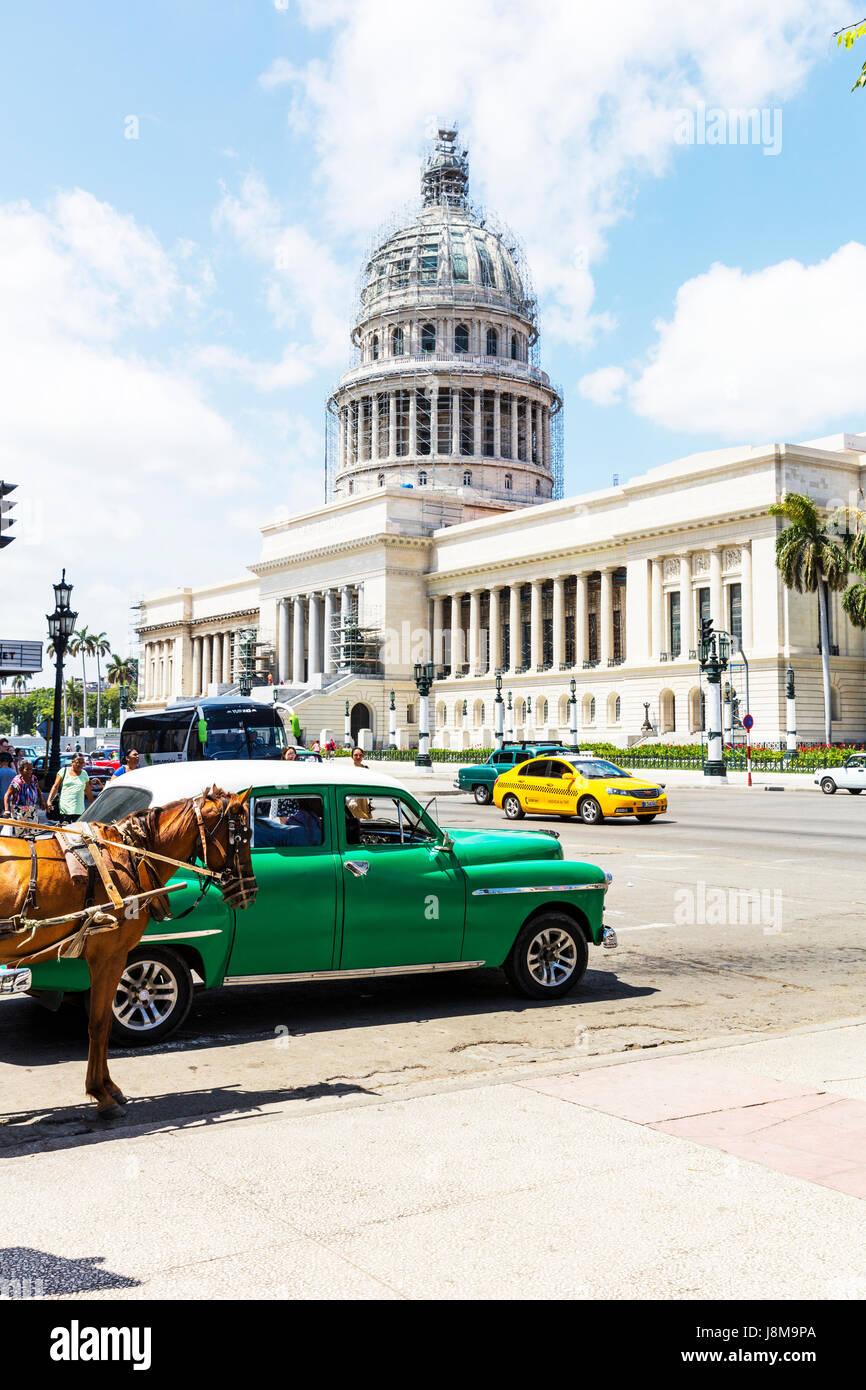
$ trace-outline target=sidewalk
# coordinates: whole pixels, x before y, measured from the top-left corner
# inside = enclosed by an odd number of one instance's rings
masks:
[[[455,785],[460,767],[471,764],[434,764],[432,768],[419,768],[413,763],[396,762],[388,763],[383,760],[370,764],[396,780],[403,781],[419,792],[427,790],[441,794],[456,790]],[[738,770],[730,772],[726,779],[705,777],[700,771],[687,769],[628,769],[636,775],[670,787],[694,789],[705,788],[716,789],[723,793],[728,788],[747,788],[747,772]],[[812,774],[758,772],[753,769],[752,790],[770,787],[796,791],[808,791],[816,795],[819,790],[812,779]]]
[[[83,1143],[72,1155],[63,1147],[2,1161],[3,1278],[41,1277],[47,1296],[110,1298],[585,1299],[647,1298],[862,1299],[866,1293],[866,1018],[818,1028],[640,1053],[523,1068],[462,1082],[376,1093],[333,1094],[270,1104],[238,1119],[136,1135],[132,1107],[129,1130]],[[114,1194],[107,1207],[92,1203],[97,1190]]]

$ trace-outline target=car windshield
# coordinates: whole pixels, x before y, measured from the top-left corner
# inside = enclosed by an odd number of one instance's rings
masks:
[[[111,823],[129,814],[147,809],[152,802],[152,791],[140,787],[118,784],[125,779],[117,779],[116,783],[107,786],[90,804],[79,818],[83,821]]]
[[[278,757],[286,745],[285,731],[281,722],[271,709],[253,710],[246,708],[207,709],[207,739],[205,751],[207,758],[224,759],[265,759]]]
[[[625,778],[630,777],[630,773],[603,759],[573,761],[572,764],[578,773],[588,779],[595,779],[611,777]]]

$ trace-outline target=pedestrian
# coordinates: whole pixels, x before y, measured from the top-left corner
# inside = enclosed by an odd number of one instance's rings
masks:
[[[81,752],[81,747],[80,742],[76,742],[75,749],[75,753]]]
[[[114,771],[113,776],[116,777],[120,776],[127,772],[133,772],[137,770],[139,766],[139,754],[137,750],[131,749],[127,754],[122,764]]]
[[[40,819],[40,810],[44,819],[45,801],[34,775],[32,762],[26,758],[21,758],[18,771],[8,787],[3,800],[4,815],[11,818],[36,822]],[[16,827],[4,827],[4,833],[16,834]]]
[[[12,764],[12,757],[8,750],[8,743],[6,748],[0,748],[0,805],[2,805],[3,800],[10,785],[16,774]]]
[[[89,804],[94,799],[89,777],[85,770],[85,759],[81,753],[74,755],[69,766],[60,771],[48,796],[47,809],[50,815],[55,802],[59,797],[59,813],[58,818],[62,824],[79,820],[84,811],[85,803]]]
[[[321,746],[319,740],[314,740],[311,751],[318,756],[321,752]]]
[[[281,756],[281,760],[292,761],[297,760],[297,753],[295,747],[291,745],[286,747]]]
[[[357,768],[367,768],[370,766],[363,761],[364,754],[363,751],[360,747],[355,747],[352,752],[351,756],[353,765]]]
[[[336,755],[336,744],[333,738],[329,738],[326,742],[325,747],[325,751],[326,757],[330,760]]]

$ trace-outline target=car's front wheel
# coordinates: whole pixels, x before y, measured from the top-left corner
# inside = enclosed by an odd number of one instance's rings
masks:
[[[517,820],[523,818],[525,814],[522,806],[517,796],[509,793],[503,798],[502,807],[506,817],[511,820]]]
[[[193,996],[193,984],[190,970],[183,958],[170,948],[152,948],[144,944],[131,952],[119,984],[112,1008],[112,1040],[124,1046],[148,1046],[164,1040],[182,1024],[188,1015]]]
[[[822,792],[827,795],[831,795],[835,793],[837,789],[835,781],[829,777],[825,777],[820,784]]]
[[[525,925],[519,934],[503,968],[513,989],[526,997],[538,999],[556,999],[568,993],[580,980],[586,971],[588,960],[587,942],[580,928],[565,914],[550,911],[538,915]]]
[[[473,793],[475,802],[480,805],[488,805],[492,799],[492,792],[490,788],[483,784],[476,784],[473,789]]]
[[[592,825],[600,823],[604,818],[600,803],[594,797],[588,796],[582,799],[578,809],[581,820],[588,825]]]
[[[857,795],[861,794],[862,788],[848,788],[849,792],[853,795]]]

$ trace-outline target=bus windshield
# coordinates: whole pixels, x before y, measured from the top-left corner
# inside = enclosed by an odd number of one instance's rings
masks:
[[[266,759],[279,757],[286,744],[285,732],[278,714],[271,708],[251,709],[246,706],[228,707],[205,709],[207,728],[207,739],[202,748],[203,757],[217,760],[234,759]]]

